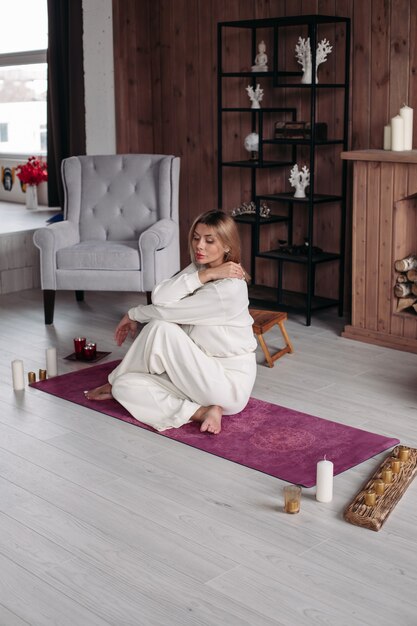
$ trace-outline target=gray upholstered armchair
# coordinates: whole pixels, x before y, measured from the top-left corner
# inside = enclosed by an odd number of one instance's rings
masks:
[[[78,301],[83,299],[85,290],[150,292],[157,283],[179,271],[179,236],[178,213],[179,179],[179,157],[144,154],[128,155],[81,156],[66,158],[62,164],[62,175],[65,193],[64,220],[40,229],[34,233],[34,243],[40,250],[41,284],[44,296],[45,324],[53,324],[55,290],[74,290]]]

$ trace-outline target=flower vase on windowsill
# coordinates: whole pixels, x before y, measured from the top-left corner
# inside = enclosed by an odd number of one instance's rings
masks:
[[[38,203],[37,186],[35,185],[27,184],[26,187],[25,195],[26,201],[26,209],[30,210],[34,210],[38,208]]]
[[[47,164],[42,159],[31,156],[25,164],[21,164],[17,166],[16,171],[17,176],[21,182],[22,188],[25,192],[26,209],[30,210],[38,209],[38,203],[37,186],[43,182],[48,181]]]

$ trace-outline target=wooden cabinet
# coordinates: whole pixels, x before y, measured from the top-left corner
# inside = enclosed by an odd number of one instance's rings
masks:
[[[250,172],[246,198],[241,201],[255,205],[255,213],[236,216],[236,221],[251,226],[251,253],[250,258],[252,282],[250,296],[253,305],[287,311],[296,310],[304,313],[308,326],[314,311],[328,307],[337,307],[339,314],[343,313],[346,197],[346,163],[340,164],[340,152],[347,149],[348,133],[348,108],[350,19],[342,17],[309,15],[303,16],[218,23],[218,205],[229,211],[224,201],[225,190],[224,171],[232,168],[238,176],[243,169]],[[310,42],[312,65],[316,63],[316,50],[324,38],[332,42],[332,59],[326,72],[319,66],[317,82],[313,71],[312,82],[301,83],[302,73],[293,53],[299,38]],[[310,183],[306,198],[296,198],[288,180],[290,169],[295,164],[309,167]],[[243,158],[236,148],[238,137],[242,147],[246,132],[258,133],[259,143],[256,158]],[[255,89],[258,84],[265,91],[261,108],[255,109],[241,105],[245,97],[245,84]],[[268,41],[268,71],[250,71],[260,40]],[[275,285],[264,285],[258,278],[258,264],[267,262],[275,265]],[[310,132],[283,136],[275,132],[276,127],[289,122],[305,123]],[[316,288],[316,275],[320,268],[331,263],[334,267],[331,281],[322,281],[321,294]],[[225,67],[225,57],[232,46],[237,46],[233,58],[245,59],[247,65],[239,68]],[[261,208],[265,203],[270,211],[269,217],[263,217]],[[280,175],[264,175],[265,171],[281,171]],[[333,229],[330,247],[328,236],[330,225]],[[232,115],[234,120],[234,131],[229,121]]]
[[[342,335],[347,338],[411,352],[417,352],[417,313],[397,312],[397,299],[394,294],[395,273],[394,262],[412,253],[417,255],[417,151],[397,152],[378,150],[359,150],[342,153],[342,159],[353,161],[353,212],[352,235],[352,301],[351,324],[346,326]]]

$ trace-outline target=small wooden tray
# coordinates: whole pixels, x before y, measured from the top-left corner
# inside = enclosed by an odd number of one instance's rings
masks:
[[[365,492],[371,489],[374,481],[381,477],[382,469],[388,465],[391,458],[397,457],[399,446],[397,446],[381,463],[377,470],[358,493],[353,500],[344,511],[344,519],[350,523],[377,531],[381,528],[383,524],[400,499],[407,488],[412,481],[417,471],[417,449],[410,448],[410,455],[408,460],[402,463],[401,468],[399,473],[393,475],[393,479],[392,483],[386,484],[384,494],[377,496],[375,505],[371,506],[365,505]]]

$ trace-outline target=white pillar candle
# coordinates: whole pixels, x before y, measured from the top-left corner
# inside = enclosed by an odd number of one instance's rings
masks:
[[[55,347],[51,347],[46,349],[46,367],[48,378],[56,376],[58,372],[57,357],[57,352]]]
[[[405,104],[400,109],[400,115],[404,122],[404,150],[412,150],[413,130],[413,109]]]
[[[13,386],[14,390],[22,390],[25,388],[23,360],[13,360],[11,364],[12,370],[12,376]]]
[[[391,127],[390,125],[386,125],[385,127],[384,125],[384,130],[383,149],[386,150],[391,150]]]
[[[333,495],[333,462],[323,459],[317,463],[316,484],[316,500],[323,502],[331,502]]]
[[[404,120],[399,114],[391,119],[391,149],[394,151],[404,151]]]

